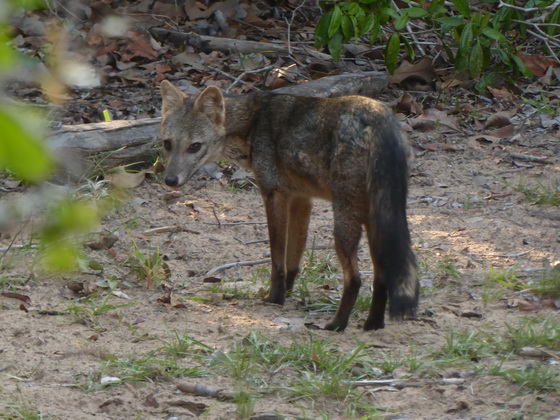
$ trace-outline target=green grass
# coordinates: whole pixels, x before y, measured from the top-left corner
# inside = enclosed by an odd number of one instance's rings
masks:
[[[560,265],[556,265],[556,266],[545,271],[540,277],[533,279],[533,283],[531,285],[531,290],[539,295],[547,297],[560,297]]]
[[[65,311],[74,316],[79,323],[87,325],[95,326],[97,330],[102,332],[106,330],[101,323],[99,317],[109,312],[130,306],[135,304],[130,302],[129,303],[115,304],[109,301],[115,299],[109,291],[106,295],[100,298],[99,293],[94,293],[79,301],[72,301]]]
[[[560,373],[556,372],[540,362],[536,362],[533,364],[516,369],[507,369],[499,371],[496,375],[503,377],[513,383],[519,384],[522,388],[536,391],[549,392],[557,392],[560,388]]]
[[[14,404],[7,404],[5,409],[0,409],[0,420],[39,420],[48,419],[38,409],[31,404],[27,403],[18,403]]]
[[[149,289],[159,287],[171,276],[171,272],[169,266],[164,260],[163,255],[159,252],[159,248],[153,251],[149,249],[144,253],[140,250],[135,241],[133,241],[135,250],[129,257],[126,262],[126,263],[130,269],[131,273],[135,274],[142,286]]]
[[[547,186],[543,184],[539,183],[536,185],[527,185],[521,179],[517,186],[513,187],[514,190],[522,194],[525,198],[525,199],[534,204],[541,205],[545,205],[560,206],[560,188],[552,186]]]
[[[493,302],[501,298],[507,293],[518,292],[524,290],[530,291],[541,297],[556,297],[560,296],[560,267],[556,267],[545,270],[540,276],[523,279],[520,273],[515,267],[501,270],[491,267],[482,284],[483,289],[482,298],[485,303]]]

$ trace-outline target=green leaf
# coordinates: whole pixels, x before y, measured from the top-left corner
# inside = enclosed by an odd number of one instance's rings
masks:
[[[321,17],[321,18],[315,29],[315,47],[320,48],[324,46],[328,43],[329,36],[328,35],[328,29],[332,15],[332,11],[329,11]]]
[[[505,50],[498,48],[495,52],[502,62],[508,66],[511,66],[511,62],[510,57]]]
[[[414,49],[406,37],[402,37],[402,39],[401,39],[405,46],[405,48],[407,52],[408,57],[410,58],[411,62],[415,60],[415,54]]]
[[[407,23],[409,22],[409,18],[407,14],[402,14],[394,21],[394,25],[396,30],[399,31],[406,27]]]
[[[483,50],[479,40],[478,39],[475,43],[473,48],[470,53],[469,62],[469,72],[470,76],[474,78],[480,74],[482,70],[483,66],[484,55],[483,54]]]
[[[466,53],[461,50],[458,50],[456,55],[455,58],[455,68],[458,74],[462,74],[463,73],[467,70],[468,66],[468,57]]]
[[[339,29],[341,25],[342,17],[342,13],[340,7],[336,4],[332,12],[332,17],[329,24],[328,31],[328,38],[332,38]]]
[[[467,54],[471,47],[473,42],[473,36],[474,38],[472,24],[468,23],[464,28],[461,34],[459,42],[459,50],[463,52],[465,54]]]
[[[385,60],[387,68],[390,74],[393,74],[397,66],[398,62],[398,56],[400,49],[400,36],[396,33],[392,35],[387,44],[386,51],[386,55]]]
[[[462,15],[466,17],[470,17],[470,8],[467,0],[452,0],[453,3],[458,12]]]
[[[41,257],[40,260],[44,269],[50,272],[67,272],[79,269],[79,261],[83,255],[80,248],[75,244],[65,241],[61,243],[53,244],[47,247],[40,252]]]
[[[359,21],[359,28],[360,34],[366,34],[373,30],[375,23],[376,25],[376,19],[375,15],[372,13],[366,15],[361,19],[357,20]]]
[[[481,76],[478,82],[476,83],[475,88],[477,92],[484,92],[488,86],[491,86],[495,84],[497,78],[495,73],[491,72],[481,75]]]
[[[3,24],[0,27],[0,68],[11,69],[15,64],[16,60],[14,50],[10,47],[9,42],[9,38],[7,34],[7,28],[5,28]]]
[[[375,43],[376,40],[380,39],[382,34],[381,27],[377,21],[374,26],[370,32],[370,42],[371,44]]]
[[[361,9],[357,2],[351,2],[349,3],[345,3],[346,7],[347,13],[351,15],[355,15],[358,14]]]
[[[490,39],[495,40],[499,42],[503,45],[505,45],[509,44],[509,43],[506,37],[501,33],[495,29],[488,27],[483,30],[483,35]]]
[[[525,76],[529,77],[533,76],[533,74],[530,69],[526,67],[522,60],[517,56],[511,53],[510,57],[515,63],[520,72]]]
[[[462,25],[465,23],[465,19],[460,17],[443,17],[435,19],[435,21],[440,23],[449,27],[457,27]]]
[[[351,20],[349,16],[345,15],[343,15],[341,23],[341,27],[344,40],[345,41],[349,40],[354,34],[353,25]]]
[[[413,18],[423,18],[429,15],[427,11],[427,10],[424,9],[419,7],[413,7],[411,8],[405,9],[404,12],[408,17]]]
[[[39,182],[45,179],[53,168],[53,162],[46,148],[42,142],[41,134],[39,130],[33,131],[33,127],[39,125],[36,117],[25,112],[16,113],[15,111],[4,106],[0,108],[0,167],[6,168],[13,172],[20,179],[31,182]]]
[[[340,57],[340,53],[342,49],[342,34],[340,30],[334,34],[334,36],[329,39],[328,44],[328,48],[331,55],[335,61],[339,61]]]

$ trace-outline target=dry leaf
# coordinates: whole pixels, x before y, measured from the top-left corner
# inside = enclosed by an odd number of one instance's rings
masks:
[[[535,76],[540,77],[545,75],[549,67],[559,67],[559,62],[552,58],[546,57],[540,54],[526,55],[522,53],[517,53],[518,57],[521,59],[524,64]]]
[[[411,79],[420,81],[429,86],[435,80],[435,73],[433,69],[431,58],[427,57],[423,57],[417,64],[412,64],[405,60],[401,64],[395,71],[389,81],[389,83],[397,84],[403,82],[404,80]]]
[[[494,98],[498,100],[508,100],[513,98],[513,94],[509,91],[505,89],[498,89],[491,87],[487,88]]]
[[[498,112],[494,114],[489,117],[484,125],[484,128],[499,127],[503,127],[511,124],[510,117],[511,112],[507,112],[501,111],[503,112]]]
[[[397,109],[407,114],[418,114],[416,115],[422,114],[423,109],[422,105],[417,103],[417,102],[413,96],[406,92],[405,92],[397,105]]]
[[[491,136],[496,137],[500,139],[512,137],[514,133],[514,127],[511,125],[507,125],[505,126],[488,132],[489,136]]]
[[[110,182],[114,186],[118,188],[135,188],[142,184],[145,178],[145,171],[142,171],[134,173],[126,171],[125,167],[119,166],[114,170],[105,174],[104,179]]]

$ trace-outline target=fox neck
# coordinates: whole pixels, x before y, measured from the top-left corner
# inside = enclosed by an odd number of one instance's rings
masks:
[[[242,95],[244,96],[228,97],[225,98],[225,105],[226,115],[225,120],[226,136],[224,146],[224,157],[233,162],[247,169],[252,169],[250,132],[253,121],[255,102],[255,95]]]

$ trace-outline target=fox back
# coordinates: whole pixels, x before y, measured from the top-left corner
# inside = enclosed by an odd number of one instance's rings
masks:
[[[324,327],[331,330],[342,330],[346,327],[361,284],[357,263],[357,251],[363,225],[366,229],[375,272],[373,301],[364,329],[383,328],[386,301],[390,302],[390,314],[396,318],[415,314],[418,300],[418,283],[406,215],[406,204],[408,173],[407,159],[408,149],[390,110],[378,101],[358,96],[335,98],[314,98],[265,93],[226,97],[216,87],[209,87],[196,98],[188,98],[168,82],[161,82],[163,102],[161,134],[166,161],[165,183],[173,187],[181,186],[202,166],[212,161],[227,159],[253,171],[266,207],[271,249],[272,271],[270,290],[264,301],[281,304],[291,292],[305,246],[312,198],[316,196],[333,202],[335,247],[344,272],[344,287],[339,308],[333,320]]]

